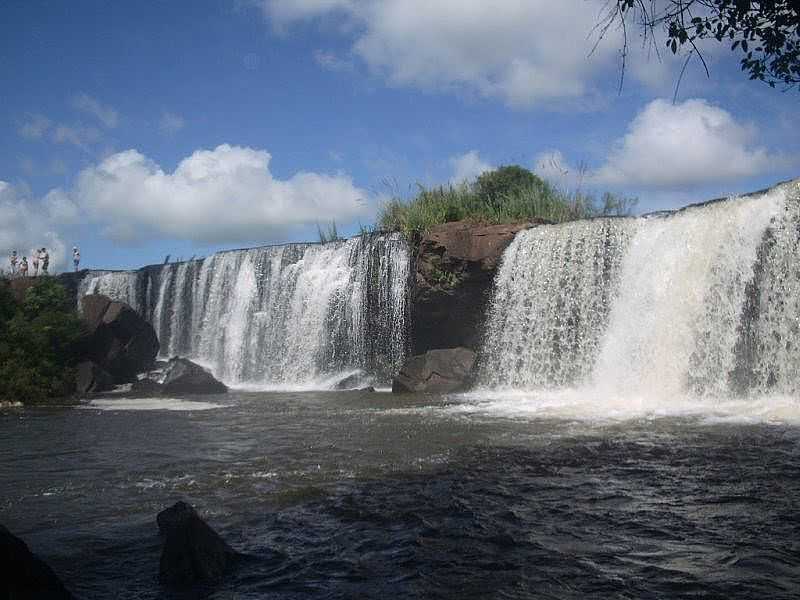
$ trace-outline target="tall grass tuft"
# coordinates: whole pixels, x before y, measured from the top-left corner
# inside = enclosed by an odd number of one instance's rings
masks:
[[[463,220],[489,224],[514,223],[539,220],[557,223],[599,216],[629,215],[636,203],[636,199],[605,193],[599,200],[592,195],[580,192],[564,193],[538,178],[535,184],[517,188],[490,196],[480,194],[474,184],[451,185],[429,188],[419,185],[416,196],[408,201],[395,197],[384,204],[379,211],[378,222],[381,229],[406,233],[423,232],[436,225],[448,222]]]
[[[318,223],[317,225],[319,240],[320,243],[323,244],[340,240],[337,228],[336,222],[337,221],[333,220],[325,226],[324,230]]]

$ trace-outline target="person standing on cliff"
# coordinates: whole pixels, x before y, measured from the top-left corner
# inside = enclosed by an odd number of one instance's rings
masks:
[[[16,275],[18,258],[17,251],[13,250],[11,254],[10,260],[11,268],[11,274],[12,276]]]
[[[32,255],[32,259],[33,275],[34,277],[38,276],[39,267],[40,261],[39,262],[38,250],[36,253]]]
[[[27,277],[28,269],[28,264],[27,257],[23,256],[20,265],[20,269],[19,271],[20,277]]]
[[[73,246],[73,256],[74,270],[76,273],[79,269],[80,258],[80,254],[79,250],[77,246]]]
[[[48,275],[49,263],[50,258],[46,248],[42,248],[41,260],[42,264],[42,275]]]

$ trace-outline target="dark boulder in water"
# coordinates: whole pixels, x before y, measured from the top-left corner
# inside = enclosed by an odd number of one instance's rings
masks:
[[[365,390],[370,387],[370,379],[364,371],[357,371],[339,381],[334,387],[335,390]]]
[[[110,374],[97,364],[91,361],[84,361],[77,365],[76,374],[76,390],[79,395],[83,395],[107,391],[114,387],[114,379]]]
[[[164,394],[216,394],[227,393],[228,388],[211,374],[199,365],[187,359],[175,357],[171,359],[164,370],[164,377],[162,383],[162,389]]]
[[[133,396],[140,397],[155,397],[163,395],[163,386],[157,381],[146,377],[136,381],[132,384],[130,392]]]
[[[446,393],[464,390],[468,385],[476,359],[476,353],[468,348],[457,348],[430,350],[424,354],[412,357],[407,360],[399,373],[394,379],[392,389],[393,393],[427,392],[434,393]]]
[[[0,525],[0,562],[4,574],[0,579],[0,598],[12,600],[39,600],[43,599],[62,600],[69,600],[73,598],[72,594],[66,589],[53,570],[43,561],[31,552],[24,541],[10,533],[6,528]]]
[[[193,507],[181,501],[158,514],[157,521],[160,532],[165,537],[159,568],[159,579],[161,583],[180,586],[198,583],[211,583],[219,581],[239,556],[197,513]]]
[[[159,343],[153,327],[128,305],[122,302],[112,301],[103,295],[88,295],[81,299],[82,316],[87,329],[87,335],[82,342],[83,354],[90,360],[96,363],[113,376],[117,383],[121,383],[135,381],[137,374],[147,370],[151,367],[159,349]]]

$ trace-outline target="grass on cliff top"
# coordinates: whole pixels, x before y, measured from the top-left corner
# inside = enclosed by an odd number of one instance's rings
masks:
[[[417,195],[409,201],[396,197],[382,205],[378,218],[378,225],[381,229],[406,233],[424,232],[437,225],[449,222],[464,220],[487,224],[520,223],[539,219],[557,223],[599,216],[628,215],[636,204],[636,199],[606,193],[599,197],[579,192],[569,193],[562,192],[522,167],[502,167],[497,170],[481,175],[475,182],[429,188],[419,185]]]

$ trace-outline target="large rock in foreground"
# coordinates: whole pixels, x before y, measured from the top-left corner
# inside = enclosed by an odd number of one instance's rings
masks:
[[[196,512],[193,507],[184,502],[179,502],[158,514],[157,521],[161,533],[165,538],[159,568],[159,579],[162,583],[172,585],[190,585],[196,583],[211,583],[219,581],[239,556]]]
[[[409,358],[393,381],[392,389],[393,393],[409,393],[413,392],[446,393],[466,390],[468,386],[476,358],[476,353],[467,348],[460,347],[456,348],[432,350],[420,355]]]
[[[228,388],[210,373],[195,363],[186,359],[176,357],[171,359],[165,367],[162,385],[162,392],[166,394],[218,394],[227,393]]]
[[[482,339],[486,308],[490,299],[494,274],[504,251],[519,231],[531,227],[533,223],[519,224],[483,225],[462,221],[447,223],[434,227],[420,239],[415,264],[415,282],[411,305],[411,354],[421,354],[432,349],[464,346],[476,350]]]
[[[117,383],[130,382],[135,380],[137,374],[150,368],[159,350],[159,343],[153,327],[128,305],[122,302],[112,301],[104,295],[88,295],[81,299],[81,312],[88,331],[88,336],[83,341],[85,356],[111,374]]]
[[[0,570],[3,574],[0,578],[0,598],[12,600],[38,600],[42,599],[63,600],[71,600],[73,597],[66,589],[50,567],[30,551],[25,542],[12,534],[0,524]]]

